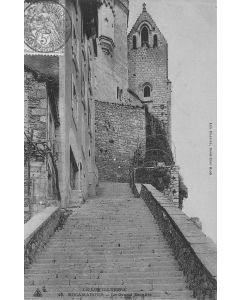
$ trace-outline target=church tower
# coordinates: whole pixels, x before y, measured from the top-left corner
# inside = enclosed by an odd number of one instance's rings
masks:
[[[135,23],[128,35],[128,53],[129,73],[128,77],[129,85],[129,89],[137,95],[148,108],[148,111],[153,114],[156,118],[164,124],[169,141],[171,141],[171,84],[168,78],[168,45],[166,40],[147,10],[144,2],[142,12]]]

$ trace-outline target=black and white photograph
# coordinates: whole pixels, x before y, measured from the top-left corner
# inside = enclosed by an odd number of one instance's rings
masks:
[[[25,0],[23,6],[24,26],[24,139],[24,198],[21,202],[24,212],[24,299],[69,299],[93,300],[115,299],[148,300],[152,299],[203,300],[217,299],[217,0]]]

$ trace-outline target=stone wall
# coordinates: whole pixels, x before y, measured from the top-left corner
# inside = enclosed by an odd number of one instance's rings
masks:
[[[137,107],[97,101],[95,101],[95,115],[96,137],[96,162],[99,172],[99,179],[102,181],[129,182],[129,170],[134,152],[140,144],[145,150],[145,143],[146,139],[145,134],[145,114],[144,109]]]
[[[47,120],[46,118],[47,114],[47,95],[46,82],[40,82],[36,80],[31,72],[25,72],[25,85],[24,83],[25,91],[25,96],[24,103],[26,103],[25,110],[25,129],[31,131],[29,130],[33,130],[33,134],[34,138],[38,140],[44,141],[46,140],[47,128],[46,124]]]
[[[37,253],[47,242],[50,237],[54,232],[59,223],[61,213],[59,207],[48,207],[43,211],[35,216],[29,221],[24,225],[24,267],[27,268],[29,264],[33,262]]]
[[[177,166],[172,166],[167,168],[169,168],[170,175],[171,177],[170,184],[169,188],[165,191],[165,195],[167,195],[173,202],[176,206],[179,206],[180,202],[179,204],[179,167]]]
[[[168,166],[174,164],[174,159],[171,147],[171,141],[170,137],[167,133],[167,129],[161,121],[155,116],[146,109],[146,134],[147,138],[146,145],[146,153],[145,162],[149,164],[150,166],[155,164],[157,162],[163,163]]]
[[[179,167],[174,165],[174,166],[151,167],[139,167],[134,169],[131,180],[136,184],[140,183],[149,184],[153,185],[156,189],[164,193],[165,196],[170,200],[178,207],[180,207],[179,196]]]
[[[25,97],[24,101],[25,107],[24,130],[29,137],[32,131],[33,137],[33,141],[46,142],[47,138],[47,93],[46,82],[42,81],[39,81],[35,78],[33,73],[29,71],[25,71],[25,85],[24,83],[25,91]],[[35,192],[34,193],[34,197],[36,201],[41,199],[45,199],[46,195],[46,183],[47,177],[46,164],[45,159],[40,156],[36,154],[31,156],[31,170],[30,177],[33,178],[34,176],[34,182],[28,182],[27,166],[27,162],[25,161],[24,179],[25,197],[27,193],[27,187],[29,183],[31,186],[31,193]]]
[[[167,58],[166,53],[166,46],[164,45],[159,48],[149,48],[143,47],[133,50],[129,51],[128,57],[129,63],[129,88],[135,92],[140,98],[145,100],[152,101],[152,103],[149,107],[149,111],[152,113],[168,127],[170,126],[169,122],[170,114],[169,116],[170,111],[169,110],[171,94],[171,88],[167,78],[167,67],[166,62]],[[143,92],[143,87],[145,83],[150,83],[152,87],[151,97],[144,99]]]
[[[188,288],[193,290],[193,296],[199,299],[216,299],[217,281],[217,251],[216,246],[210,239],[206,237],[196,224],[186,215],[179,209],[174,206],[173,202],[168,199],[164,194],[158,191],[151,184],[142,184],[141,190],[139,194],[139,185],[133,185],[132,187],[135,195],[143,199],[153,215],[161,231],[171,247],[180,267],[187,279]]]

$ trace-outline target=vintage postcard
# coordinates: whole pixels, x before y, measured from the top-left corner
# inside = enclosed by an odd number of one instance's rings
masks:
[[[202,299],[216,299],[217,290],[216,177],[216,120],[216,0],[25,0],[24,5],[24,271],[25,299],[135,299],[174,299],[179,300]]]

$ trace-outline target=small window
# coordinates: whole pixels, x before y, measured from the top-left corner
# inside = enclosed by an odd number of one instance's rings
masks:
[[[119,96],[119,100],[122,101],[122,95],[123,91],[124,90],[120,89]]]
[[[84,100],[85,96],[85,80],[84,73],[84,69],[82,66],[82,77],[81,88],[82,100]]]
[[[121,102],[122,99],[122,96],[123,90],[118,87],[117,88],[117,100],[118,98]]]
[[[73,74],[72,75],[72,112],[73,118],[75,122],[76,125],[78,121],[78,100],[76,86],[75,80]]]
[[[158,38],[156,34],[154,36],[154,42],[153,47],[157,47],[158,45]]]
[[[148,47],[149,43],[149,36],[148,29],[145,25],[142,29],[141,34],[141,44],[142,46],[147,45]]]
[[[76,88],[74,82],[73,85],[73,98],[75,98],[77,94],[76,92]]]
[[[117,87],[117,100],[119,97],[119,91],[120,91],[119,87]]]
[[[144,89],[144,97],[150,97],[151,91],[150,87],[149,86],[145,86]]]
[[[136,49],[137,47],[137,40],[136,36],[133,36],[133,49]]]

